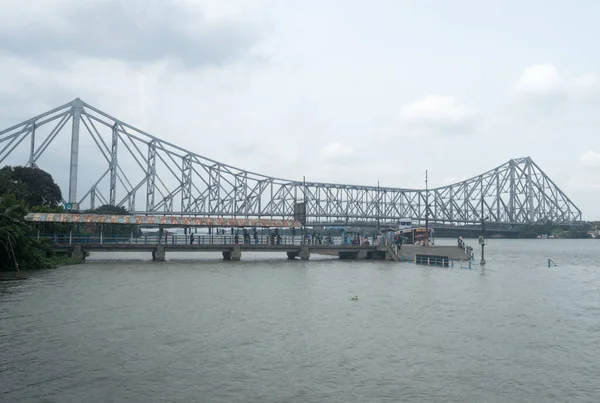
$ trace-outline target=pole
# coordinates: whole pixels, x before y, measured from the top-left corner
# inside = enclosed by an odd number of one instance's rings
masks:
[[[377,231],[379,234],[380,230],[380,183],[378,180],[377,189]]]
[[[481,201],[481,234],[480,238],[481,250],[481,258],[480,265],[485,265],[484,249],[485,245],[485,240],[484,233],[485,229],[484,224],[485,224],[484,209],[484,199],[482,194]]]
[[[303,196],[304,210],[304,214],[301,216],[303,228],[303,231],[301,231],[302,240],[301,241],[301,245],[305,245],[306,240],[307,236],[306,222],[307,204],[306,205],[307,200],[306,183],[306,179],[304,175],[303,178]]]
[[[425,217],[425,224],[426,228],[425,239],[425,245],[428,246],[429,244],[429,233],[428,229],[429,217],[429,213],[428,192],[428,172],[426,169],[426,175],[425,182],[426,186],[425,205],[426,203],[425,210],[426,208]]]

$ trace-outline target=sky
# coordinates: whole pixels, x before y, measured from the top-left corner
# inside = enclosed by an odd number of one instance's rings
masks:
[[[0,0],[0,130],[77,98],[154,135],[212,159],[275,177],[318,181],[423,189],[426,169],[432,188],[475,176],[515,158],[530,156],[583,212],[585,220],[600,220],[600,113],[600,54],[597,50],[599,1],[565,1],[385,0],[364,1],[346,0],[195,0],[84,0]],[[96,155],[85,154],[85,162],[93,166]]]

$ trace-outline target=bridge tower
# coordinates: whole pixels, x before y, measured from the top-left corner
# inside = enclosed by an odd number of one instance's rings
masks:
[[[77,190],[79,151],[79,134],[80,130],[81,114],[83,110],[84,103],[81,99],[77,98],[71,103],[72,126],[71,139],[70,166],[68,198],[67,203],[77,203]]]

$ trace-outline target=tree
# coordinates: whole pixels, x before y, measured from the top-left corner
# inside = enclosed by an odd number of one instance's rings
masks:
[[[62,200],[62,194],[60,188],[54,181],[51,175],[41,169],[29,167],[17,166],[5,166],[0,171],[0,196],[12,195],[18,199],[23,201],[29,206],[41,206],[56,207]]]
[[[116,206],[108,204],[107,205],[103,205],[91,211],[93,213],[99,214],[120,215],[128,215],[130,214],[128,210],[124,207],[122,206]]]
[[[22,219],[27,211],[23,202],[18,200],[12,195],[0,197],[0,271],[42,269],[51,267],[51,263],[49,259],[53,254],[52,250],[47,245],[28,235],[31,231],[30,226]]]
[[[141,230],[136,225],[104,224],[104,233],[108,234],[121,235],[128,235],[141,236]],[[90,211],[92,213],[110,215],[129,215],[131,214],[125,207],[121,206],[116,206],[107,204]]]

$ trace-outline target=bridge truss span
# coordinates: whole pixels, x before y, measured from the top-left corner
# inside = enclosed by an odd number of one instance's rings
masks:
[[[501,166],[462,182],[429,190],[293,181],[255,173],[207,158],[144,132],[80,100],[76,100],[0,132],[0,164],[10,163],[42,168],[56,177],[68,175],[68,183],[62,186],[66,202],[77,203],[83,208],[94,208],[102,204],[122,206],[137,214],[162,214],[233,217],[259,217],[292,218],[297,203],[305,203],[308,221],[341,222],[365,220],[392,222],[405,218],[444,223],[461,223],[478,222],[485,216],[490,223],[526,223],[550,220],[560,223],[581,221],[581,211],[530,157],[511,160]],[[62,138],[62,151],[71,150],[64,158],[69,160],[68,168],[57,171],[52,163],[41,163],[44,155],[54,158],[48,147]],[[89,164],[95,168],[82,176],[82,169]]]

